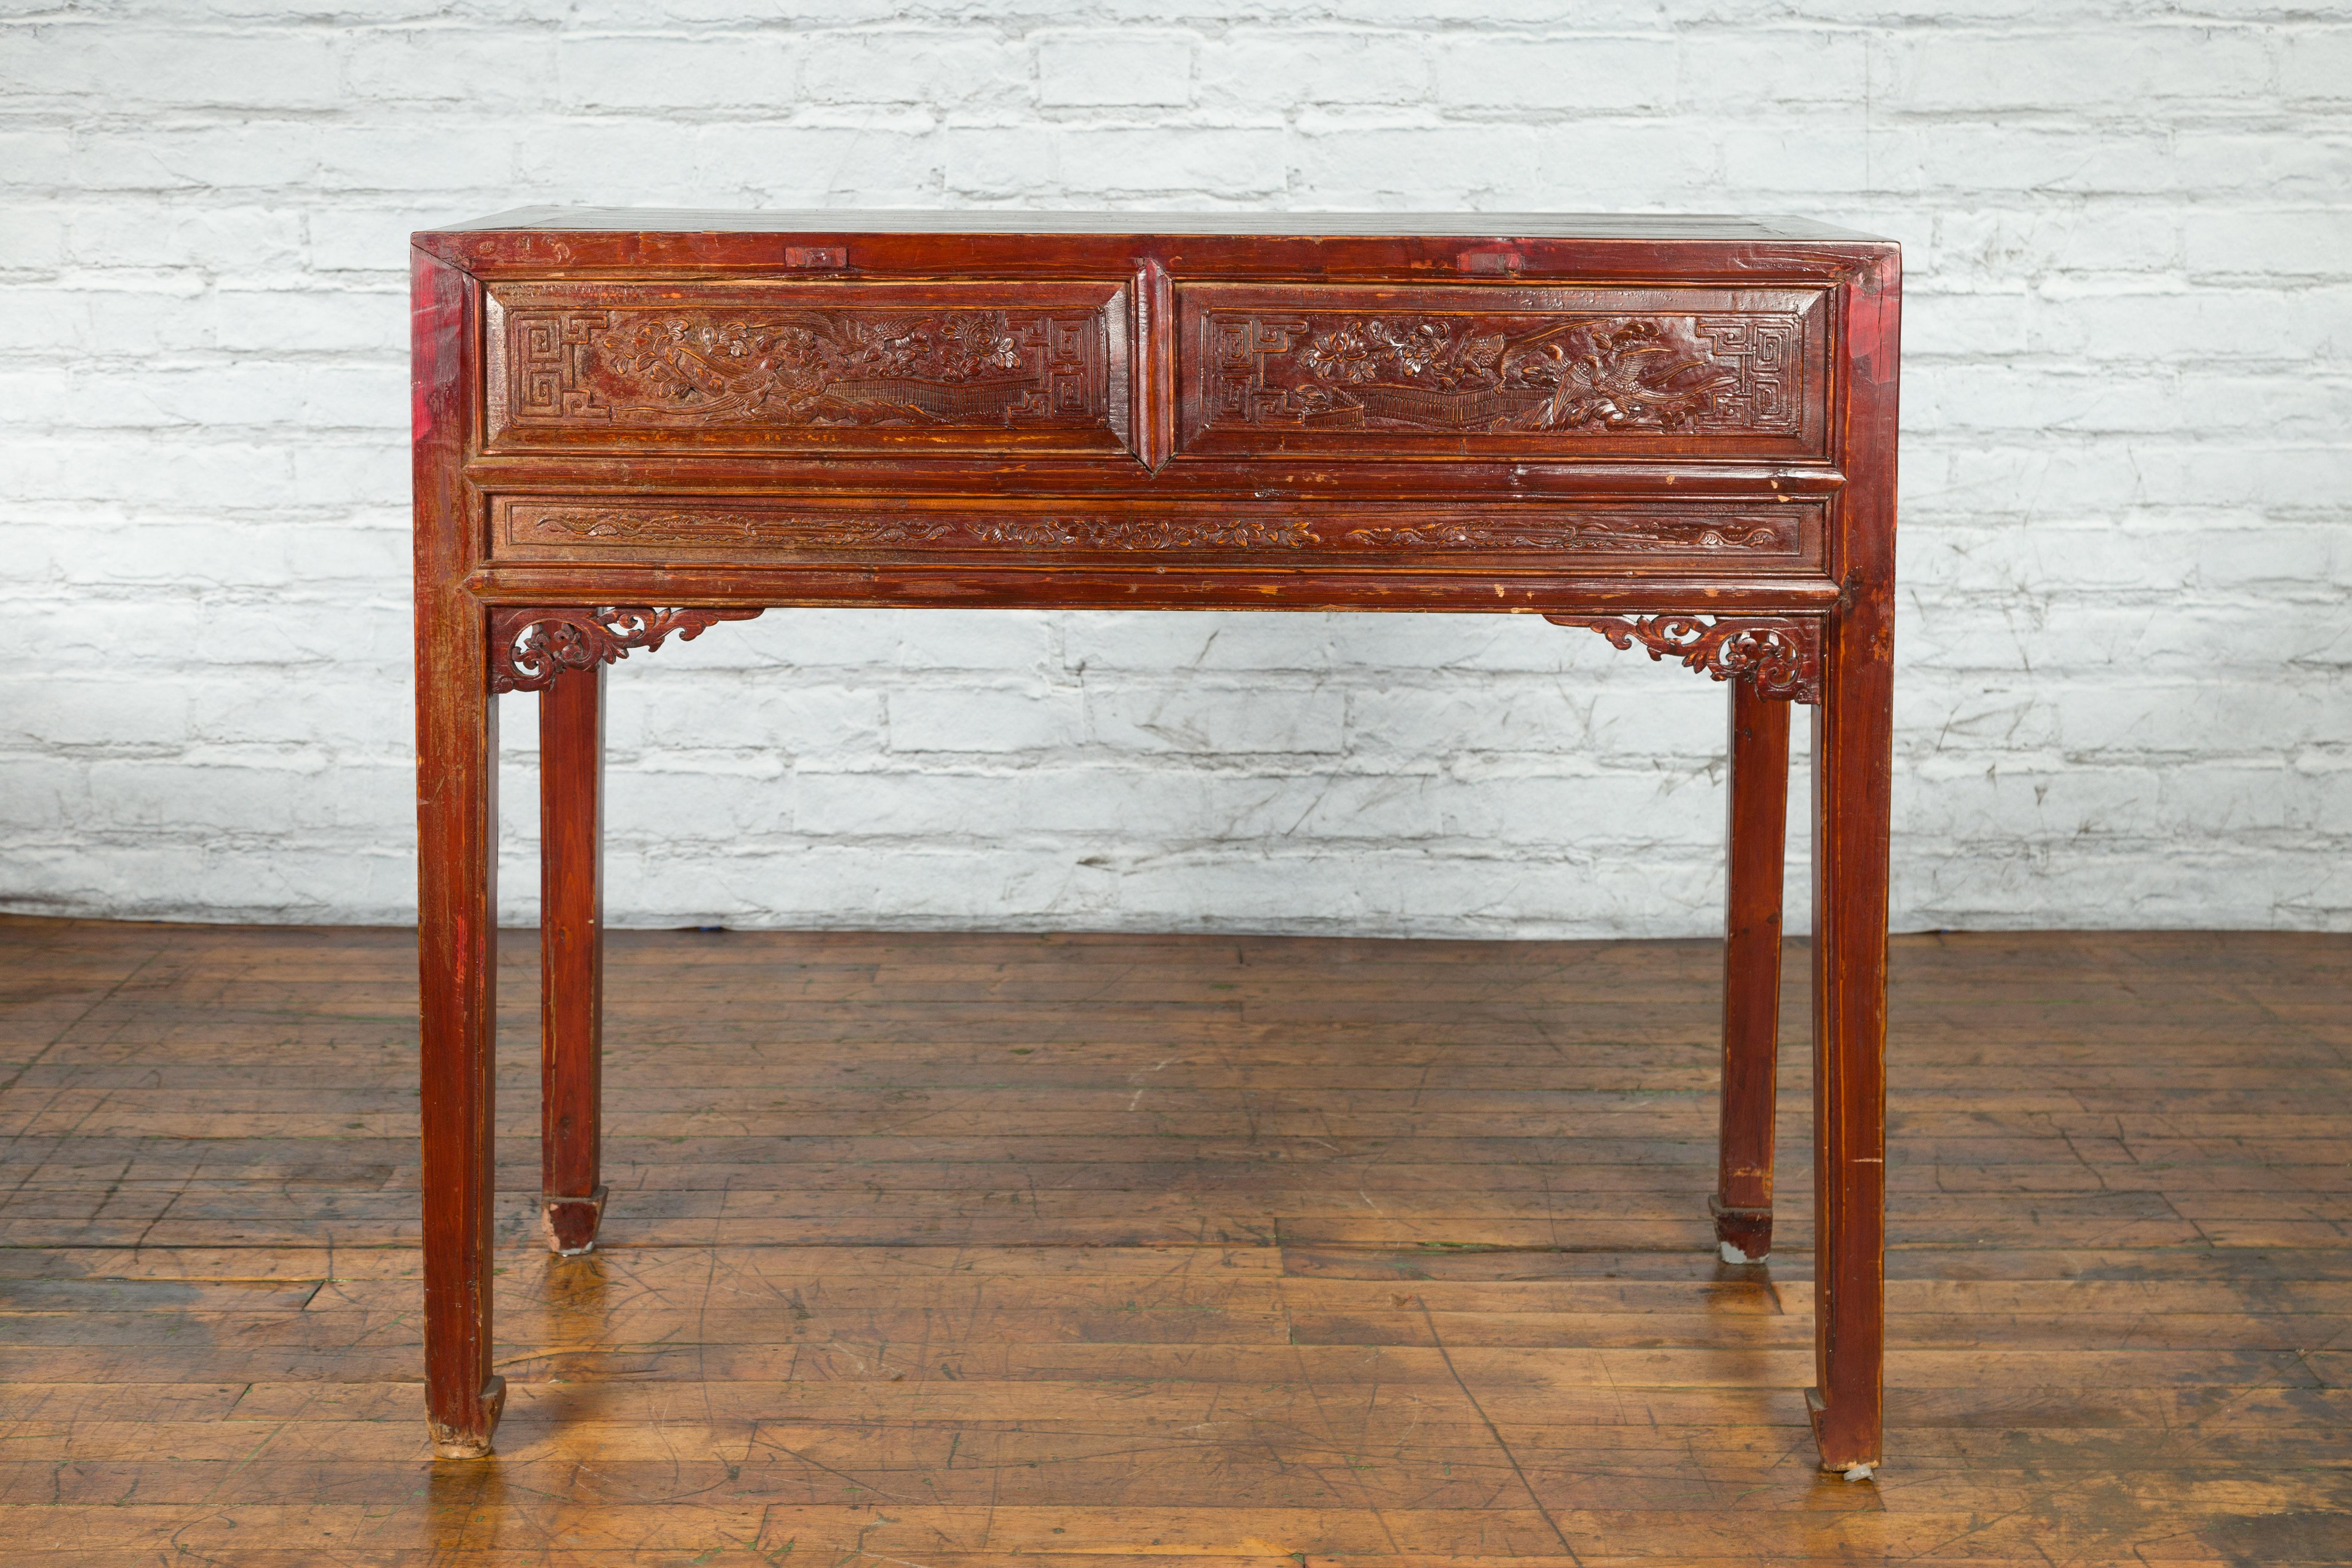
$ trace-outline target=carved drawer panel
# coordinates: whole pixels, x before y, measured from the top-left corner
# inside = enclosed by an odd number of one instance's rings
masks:
[[[1085,499],[992,509],[968,501],[846,500],[834,497],[809,504],[784,498],[500,495],[491,501],[492,555],[503,561],[635,562],[654,561],[804,562],[959,555],[1049,559],[1173,555],[1243,558],[1293,566],[1317,557],[1426,567],[1501,557],[1540,558],[1570,571],[1581,561],[1769,573],[1817,571],[1822,558],[1822,500],[1600,500],[1570,507],[1550,504],[1361,505],[1300,510],[1263,503],[1193,501],[1108,505]]]
[[[1690,289],[1602,289],[1494,285],[1193,285],[1177,287],[1181,451],[1199,455],[1278,452],[1557,458],[1697,455],[1805,458],[1824,452],[1827,392],[1827,298],[1821,290]]]
[[[1127,451],[1130,399],[1127,288],[1116,282],[877,283],[801,282],[494,284],[488,289],[487,451],[598,451],[617,448],[918,453],[1034,449],[1062,453]]]

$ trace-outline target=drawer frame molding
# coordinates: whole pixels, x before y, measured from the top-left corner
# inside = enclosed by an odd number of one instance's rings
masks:
[[[677,551],[797,559],[886,553],[898,556],[1024,552],[1125,553],[1187,552],[1239,556],[1260,551],[1392,553],[1439,558],[1476,552],[1738,560],[1773,569],[1802,569],[1816,560],[1824,505],[1817,497],[1767,502],[1594,500],[1559,502],[1378,504],[1336,513],[1311,506],[1185,502],[1121,512],[1085,508],[1083,497],[1069,510],[992,510],[867,500],[821,504],[674,495],[654,501],[629,497],[498,495],[490,499],[493,556],[548,562],[605,552],[610,559]]]

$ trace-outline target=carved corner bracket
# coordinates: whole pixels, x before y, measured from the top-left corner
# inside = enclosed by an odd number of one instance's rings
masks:
[[[1640,643],[1655,661],[1672,653],[1688,668],[1706,671],[1715,679],[1753,679],[1759,695],[1803,703],[1819,703],[1821,625],[1819,616],[1715,616],[1701,615],[1659,615],[1633,617],[1588,617],[1555,615],[1545,617],[1555,624],[1587,627],[1601,634],[1621,650]]]
[[[491,617],[489,670],[494,692],[530,691],[545,689],[562,671],[587,669],[625,658],[631,648],[657,649],[671,634],[688,641],[717,622],[747,620],[761,615],[761,609],[662,608],[641,606],[556,607],[530,606],[499,610]]]

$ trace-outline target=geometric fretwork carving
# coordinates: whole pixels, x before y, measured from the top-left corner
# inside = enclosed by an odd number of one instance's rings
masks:
[[[1096,426],[1108,412],[1110,359],[1099,309],[624,309],[515,311],[508,319],[512,416],[530,426],[816,427]]]
[[[1701,615],[1657,615],[1628,618],[1551,615],[1545,618],[1558,625],[1583,626],[1601,633],[1620,649],[1640,643],[1656,661],[1671,652],[1687,668],[1708,672],[1714,679],[1751,679],[1759,695],[1806,703],[1820,702],[1820,616],[1718,616]]]
[[[752,619],[761,609],[661,608],[641,606],[531,607],[499,609],[491,620],[489,660],[492,690],[500,692],[542,689],[564,670],[579,670],[618,660],[631,648],[656,649],[671,634],[689,641],[716,622]]]

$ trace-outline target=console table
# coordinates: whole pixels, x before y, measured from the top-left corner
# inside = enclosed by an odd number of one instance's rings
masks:
[[[555,1251],[593,1247],[605,1199],[598,1175],[603,669],[609,661],[777,606],[856,605],[1480,612],[1536,615],[1729,682],[1730,832],[1717,1237],[1727,1261],[1760,1260],[1771,1233],[1772,1110],[1790,705],[1810,705],[1814,727],[1817,1376],[1808,1402],[1824,1468],[1863,1475],[1881,1458],[1885,967],[1900,254],[1893,243],[1788,220],[1646,217],[819,213],[760,215],[528,209],[414,237],[413,369],[426,1398],[436,1454],[487,1455],[504,1394],[490,1364],[497,692],[538,691],[543,751],[543,1213]]]

